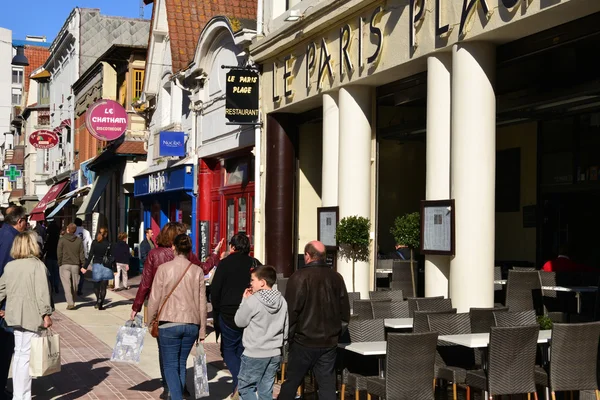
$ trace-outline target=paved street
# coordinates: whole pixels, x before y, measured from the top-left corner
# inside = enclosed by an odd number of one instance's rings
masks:
[[[91,283],[86,283],[84,294],[86,301],[77,304],[77,310],[68,311],[61,292],[56,299],[53,330],[61,336],[62,372],[34,380],[33,391],[34,399],[158,399],[161,392],[156,340],[147,333],[140,365],[109,362],[118,329],[130,315],[132,300],[135,295],[138,278],[131,279],[132,290],[125,292],[109,292],[106,297],[109,303],[104,311],[99,311],[93,308],[93,296]],[[210,328],[210,333],[205,346],[209,368],[211,399],[224,399],[230,394],[230,376],[221,359],[214,332]],[[193,353],[188,360],[188,387],[193,388],[192,377]]]

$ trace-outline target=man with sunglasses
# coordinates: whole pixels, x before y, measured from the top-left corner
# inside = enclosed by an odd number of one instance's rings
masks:
[[[24,208],[19,206],[12,206],[7,209],[2,228],[0,228],[0,276],[2,276],[7,263],[11,261],[10,253],[14,239],[18,234],[23,232],[27,229],[28,221],[26,212]],[[14,336],[11,330],[8,330],[4,322],[4,302],[0,306],[0,400],[7,400],[12,397],[7,393],[5,389],[8,378],[9,371],[14,348]]]

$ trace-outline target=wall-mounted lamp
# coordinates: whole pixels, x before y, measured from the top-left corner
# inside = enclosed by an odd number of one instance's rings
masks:
[[[301,10],[292,9],[289,14],[285,19],[286,22],[294,22],[299,20],[303,18],[305,16],[299,11]]]
[[[29,62],[27,58],[24,53],[24,46],[15,46],[14,48],[16,49],[17,53],[13,58],[11,64],[14,66],[29,66]]]

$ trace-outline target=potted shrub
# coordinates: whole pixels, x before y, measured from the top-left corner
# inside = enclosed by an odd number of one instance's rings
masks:
[[[355,291],[355,263],[358,261],[368,261],[370,253],[369,244],[370,246],[370,232],[371,224],[368,218],[357,216],[350,216],[342,219],[339,223],[336,229],[336,236],[341,256],[348,260],[352,260],[352,291]]]
[[[410,263],[413,293],[416,297],[416,288],[414,272],[414,250],[420,247],[420,212],[415,212],[397,217],[390,231],[395,240],[396,244],[401,244],[407,246],[410,250]]]

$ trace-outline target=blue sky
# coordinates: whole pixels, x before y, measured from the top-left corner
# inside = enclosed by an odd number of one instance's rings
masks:
[[[26,35],[46,36],[50,43],[55,37],[74,7],[85,8],[99,8],[102,15],[118,16],[138,18],[140,11],[140,0],[26,0],[16,1],[0,0],[0,27],[6,28],[13,31],[13,39],[25,39]],[[144,7],[145,18],[149,19],[151,15],[151,5]]]

